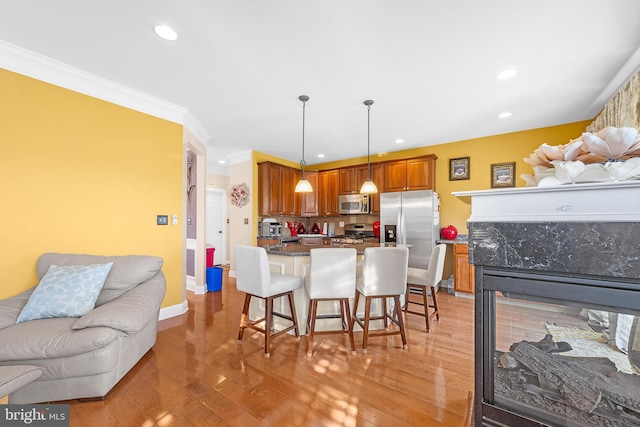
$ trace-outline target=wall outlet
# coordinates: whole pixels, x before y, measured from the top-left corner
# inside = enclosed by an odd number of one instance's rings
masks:
[[[344,227],[344,221],[340,221],[339,223],[339,227]]]
[[[168,225],[168,215],[157,215],[157,225]]]

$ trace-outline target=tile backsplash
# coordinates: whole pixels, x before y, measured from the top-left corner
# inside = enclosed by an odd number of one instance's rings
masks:
[[[327,217],[302,217],[280,216],[259,216],[260,223],[265,218],[274,218],[278,222],[283,223],[283,237],[287,237],[290,236],[290,232],[286,225],[287,221],[292,222],[303,223],[307,233],[310,233],[314,223],[316,222],[321,232],[325,221],[328,225],[333,224],[335,232],[335,235],[344,235],[344,225],[360,223],[367,224],[373,224],[374,222],[379,220],[379,215],[339,215],[341,216]]]

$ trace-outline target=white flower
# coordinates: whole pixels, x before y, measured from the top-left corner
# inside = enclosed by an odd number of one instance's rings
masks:
[[[640,149],[640,138],[638,134],[638,130],[634,128],[624,127],[619,128],[611,127],[606,127],[596,134],[588,133],[583,133],[582,138],[591,153],[602,156],[608,159],[621,159],[627,157]]]
[[[551,167],[551,161],[572,161],[576,160],[581,156],[585,154],[583,147],[583,141],[579,139],[576,140],[573,140],[564,145],[551,146],[546,143],[541,144],[539,148],[534,151],[529,157],[524,159],[525,162],[535,166],[542,166]]]

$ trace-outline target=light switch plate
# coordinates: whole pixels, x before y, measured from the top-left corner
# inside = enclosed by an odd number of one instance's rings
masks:
[[[157,215],[157,225],[168,225],[168,215]]]
[[[172,225],[177,225],[178,223],[178,216],[179,215],[175,214],[173,215],[172,216]]]

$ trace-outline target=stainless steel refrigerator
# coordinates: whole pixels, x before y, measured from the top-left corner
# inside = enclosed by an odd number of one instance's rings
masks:
[[[380,195],[381,214],[380,218],[381,228],[381,243],[393,243],[410,245],[409,252],[409,267],[428,268],[429,258],[439,235],[440,220],[439,215],[439,199],[438,194],[430,190],[423,191],[413,191],[386,193]]]

